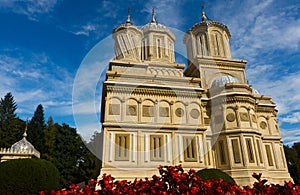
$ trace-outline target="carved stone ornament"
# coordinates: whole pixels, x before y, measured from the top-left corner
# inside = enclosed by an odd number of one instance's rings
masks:
[[[127,113],[126,114],[130,116],[136,116],[137,114],[137,112],[136,105],[128,105],[127,108]]]
[[[197,119],[199,118],[200,114],[199,110],[195,109],[192,109],[190,113],[190,114],[192,118]]]
[[[240,115],[241,121],[249,121],[248,113],[246,112],[241,112]]]
[[[266,129],[267,125],[268,124],[264,121],[263,120],[260,124],[260,126],[262,129]]]
[[[228,115],[227,113],[226,120],[229,122],[234,122],[235,120],[235,114],[233,113],[229,113]]]
[[[184,114],[184,110],[181,108],[177,108],[175,111],[176,116],[178,117],[182,117]]]

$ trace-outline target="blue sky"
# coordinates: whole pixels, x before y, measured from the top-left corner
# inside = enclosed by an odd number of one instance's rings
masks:
[[[122,1],[78,0],[0,0],[0,21],[1,25],[0,36],[0,98],[8,92],[12,92],[18,105],[17,114],[23,119],[32,116],[38,104],[44,105],[46,119],[51,115],[59,123],[65,122],[75,127],[72,108],[72,94],[73,86],[76,75],[85,56],[100,42],[110,36],[114,27],[125,22],[127,14],[127,7],[131,6],[131,16],[133,23],[140,27],[151,21],[151,8],[155,7],[158,22],[185,32],[195,23],[200,21],[202,1],[196,0],[183,1],[169,0],[164,1],[156,0],[147,1],[137,0]],[[252,85],[262,94],[272,96],[277,105],[278,115],[284,143],[289,144],[296,141],[300,141],[300,48],[300,2],[296,0],[214,0],[205,2],[205,10],[208,17],[213,20],[219,21],[227,25],[231,33],[231,50],[233,58],[244,59],[248,61],[246,72],[247,78]],[[100,78],[99,71],[85,72],[86,82],[90,82],[89,75]],[[94,106],[98,109],[100,92],[96,90],[95,95],[96,102]],[[88,116],[88,111],[83,110],[81,116]]]

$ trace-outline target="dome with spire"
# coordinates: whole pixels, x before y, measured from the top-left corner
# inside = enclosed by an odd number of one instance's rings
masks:
[[[206,16],[204,9],[204,5],[202,5],[202,15],[201,19],[202,18],[201,22],[195,24],[191,27],[189,31],[193,31],[193,30],[198,28],[201,27],[215,26],[223,29],[224,30],[225,30],[229,37],[230,39],[231,35],[230,32],[227,26],[224,24],[217,21],[211,20]]]
[[[206,56],[218,57],[227,58],[231,58],[229,40],[231,36],[230,32],[226,25],[216,21],[210,20],[206,15],[204,9],[204,5],[202,5],[201,22],[194,24],[186,33],[184,37],[184,43],[186,44],[188,52],[188,57],[190,61],[192,61],[199,56],[201,57]]]
[[[11,146],[11,150],[12,149],[16,151],[30,151],[35,150],[34,146],[28,141],[27,141],[26,137],[27,135],[26,130],[27,132],[27,126],[23,135],[23,138],[19,141],[15,143]]]
[[[117,32],[121,30],[128,29],[130,28],[135,30],[140,31],[140,30],[137,26],[132,23],[131,18],[130,11],[130,7],[128,7],[128,11],[127,18],[126,22],[123,24],[118,25],[117,27],[113,29],[113,33]]]
[[[127,60],[140,61],[141,57],[140,55],[141,51],[141,47],[140,47],[143,34],[141,30],[131,22],[130,9],[128,6],[128,11],[126,23],[125,24],[121,24],[114,29],[113,30],[113,35],[112,33],[113,38],[115,41],[114,49],[115,53],[115,58],[119,60]]]
[[[172,38],[173,41],[175,41],[175,36],[173,32],[167,27],[157,22],[156,17],[155,19],[155,15],[154,8],[152,8],[152,17],[151,22],[142,27],[142,32],[143,30],[144,34],[146,34],[150,32],[165,33],[167,33],[170,38]]]

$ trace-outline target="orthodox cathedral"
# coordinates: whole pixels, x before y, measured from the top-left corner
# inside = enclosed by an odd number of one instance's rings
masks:
[[[169,28],[157,22],[152,11],[152,21],[141,28],[131,23],[129,10],[126,23],[116,27],[113,32],[115,58],[110,61],[103,87],[101,120],[103,124],[103,138],[102,167],[100,176],[105,173],[110,174],[117,179],[151,178],[153,174],[158,174],[157,167],[161,165],[177,165],[182,164],[185,170],[194,169],[215,168],[220,169],[232,176],[239,185],[247,185],[253,183],[252,172],[260,173],[271,183],[282,183],[291,179],[287,167],[281,136],[276,117],[277,113],[276,106],[271,97],[259,94],[246,80],[245,69],[247,61],[231,58],[229,39],[231,35],[227,26],[219,22],[207,19],[202,7],[202,21],[193,25],[186,33],[183,41],[186,46],[188,59],[187,66],[176,63],[174,49],[175,35]]]

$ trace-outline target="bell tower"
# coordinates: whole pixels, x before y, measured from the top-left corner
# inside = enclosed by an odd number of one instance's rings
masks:
[[[216,21],[210,20],[206,15],[204,9],[204,5],[202,5],[201,22],[197,23],[190,28],[186,33],[184,40],[187,50],[188,63],[188,67],[184,74],[188,76],[201,78],[202,87],[208,89],[216,78],[222,76],[227,76],[235,78],[242,83],[246,83],[244,72],[245,67],[247,62],[244,60],[232,59],[231,57],[230,46],[229,42],[231,35],[229,30],[226,25]]]
[[[200,57],[209,56],[216,57],[231,58],[230,48],[229,44],[229,40],[231,36],[227,26],[221,23],[215,21],[209,20],[205,14],[204,9],[204,4],[202,7],[202,21],[196,24],[188,31],[187,35],[184,40],[184,42],[187,46],[187,51],[189,59],[193,59],[199,56]]]

